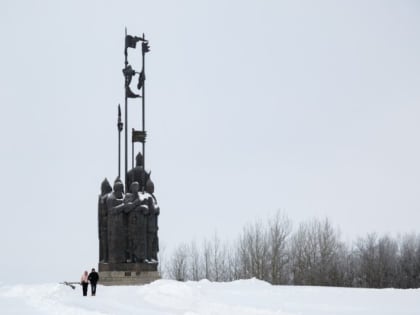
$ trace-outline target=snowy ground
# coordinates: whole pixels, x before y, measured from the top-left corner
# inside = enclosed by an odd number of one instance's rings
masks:
[[[62,315],[71,314],[114,314],[121,315],[128,314],[157,315],[172,314],[195,315],[201,314],[206,315],[214,314],[237,315],[293,315],[345,314],[352,315],[380,315],[391,314],[395,315],[420,314],[420,290],[370,289],[282,286],[272,286],[262,281],[253,279],[224,283],[213,283],[206,281],[184,283],[167,280],[159,280],[149,285],[141,286],[108,287],[98,286],[97,297],[82,297],[80,285],[74,290],[66,286],[57,284],[22,285],[0,286],[0,314],[26,314],[30,315],[49,314],[58,314]]]

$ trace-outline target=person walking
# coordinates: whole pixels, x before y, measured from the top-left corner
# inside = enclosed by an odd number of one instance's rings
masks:
[[[96,295],[96,286],[99,279],[99,275],[98,274],[95,270],[96,269],[92,268],[91,272],[88,276],[88,280],[90,281],[91,287],[91,295],[94,296]]]
[[[81,283],[83,292],[83,296],[87,296],[88,285],[89,281],[88,276],[88,271],[84,271],[84,273],[82,275],[80,283]]]

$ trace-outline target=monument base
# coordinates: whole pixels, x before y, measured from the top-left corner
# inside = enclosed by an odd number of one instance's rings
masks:
[[[150,283],[161,278],[157,270],[157,264],[139,263],[99,263],[99,276],[100,278],[99,283],[103,285],[109,286],[118,285],[141,285]]]

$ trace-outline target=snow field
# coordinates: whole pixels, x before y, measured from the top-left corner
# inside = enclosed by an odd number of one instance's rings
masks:
[[[295,286],[274,286],[259,280],[251,279],[224,283],[214,283],[204,280],[197,282],[178,282],[170,280],[160,280],[144,286],[131,286],[107,287],[99,285],[95,297],[83,297],[81,287],[77,286],[76,290],[60,284],[51,284],[0,286],[0,314],[8,314],[48,315],[53,314],[67,315],[71,314],[90,315],[115,314],[170,315],[283,315],[393,315],[420,314],[420,290],[381,289],[383,290],[369,289],[321,287]]]

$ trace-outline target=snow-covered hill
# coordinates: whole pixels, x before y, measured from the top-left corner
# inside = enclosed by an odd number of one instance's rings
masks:
[[[83,297],[80,286],[73,290],[69,287],[58,284],[0,286],[0,314],[26,314],[30,315],[47,314],[84,314],[88,315],[113,314],[121,315],[128,314],[155,315],[180,314],[187,315],[216,315],[220,314],[229,315],[296,315],[342,314],[355,315],[380,315],[391,314],[395,315],[420,314],[420,290],[375,289],[281,286],[274,286],[262,281],[253,279],[224,283],[212,283],[208,281],[192,282],[183,283],[169,280],[159,280],[149,285],[141,286],[108,287],[98,286],[96,297]]]

